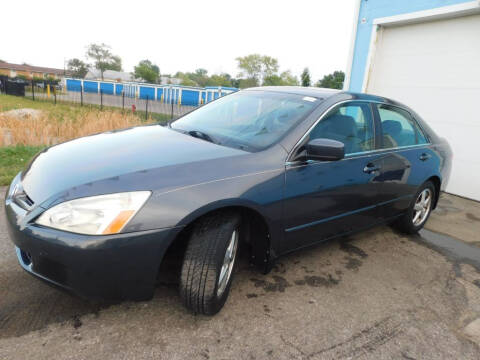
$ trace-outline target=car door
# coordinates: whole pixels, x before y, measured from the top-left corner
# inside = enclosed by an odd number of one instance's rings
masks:
[[[377,180],[382,159],[376,152],[375,129],[371,105],[366,102],[352,101],[338,105],[326,113],[302,138],[286,164],[285,179],[284,217],[285,235],[283,250],[286,251],[315,243],[337,235],[361,228],[376,221],[376,208],[379,184]],[[346,157],[338,161],[290,161],[301,157],[305,144],[316,138],[326,138],[344,142]]]
[[[428,177],[434,158],[426,137],[412,115],[405,109],[388,104],[374,104],[374,114],[380,124],[381,137],[382,161],[379,179],[381,183],[379,198],[380,202],[379,213],[384,220],[396,216],[406,210],[418,188]]]

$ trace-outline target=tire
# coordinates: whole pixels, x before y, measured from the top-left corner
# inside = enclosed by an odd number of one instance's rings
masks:
[[[434,184],[430,181],[427,181],[419,187],[406,213],[394,223],[394,227],[403,233],[408,234],[414,234],[423,228],[431,213],[436,196],[436,192]],[[424,203],[419,203],[420,197],[424,194],[428,194],[430,201],[429,199],[428,205]],[[414,217],[421,211],[420,208],[422,208],[427,212],[424,214],[420,214],[419,218]]]
[[[220,311],[228,296],[233,276],[233,271],[240,241],[240,231],[241,217],[233,212],[224,212],[206,216],[199,220],[194,226],[185,252],[180,279],[180,296],[184,305],[195,314],[213,315]]]

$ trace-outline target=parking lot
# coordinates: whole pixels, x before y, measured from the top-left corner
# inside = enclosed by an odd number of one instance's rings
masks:
[[[17,263],[15,252],[6,232],[3,205],[0,211],[0,359],[138,359],[145,358],[168,359],[319,359],[366,358],[397,359],[479,359],[480,352],[480,204],[457,197],[443,194],[438,207],[420,236],[405,237],[384,226],[347,238],[332,241],[281,258],[271,273],[263,276],[242,260],[239,264],[230,296],[223,310],[214,317],[196,316],[189,313],[181,306],[174,284],[159,284],[154,298],[149,302],[110,304],[90,303],[53,288],[25,273]],[[0,188],[2,197],[6,188]]]

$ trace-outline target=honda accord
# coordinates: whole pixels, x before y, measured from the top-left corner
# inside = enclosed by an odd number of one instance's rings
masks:
[[[7,222],[20,265],[32,275],[88,298],[147,299],[152,297],[162,262],[169,250],[176,246],[181,249],[181,267],[178,277],[180,297],[187,308],[196,313],[214,314],[222,308],[228,296],[240,247],[244,249],[252,264],[267,273],[278,257],[294,250],[383,223],[391,223],[404,233],[414,233],[423,227],[447,182],[451,166],[451,151],[447,142],[441,138],[409,107],[383,97],[317,88],[285,87],[264,87],[239,91],[207,104],[166,126],[156,125],[143,126],[84,137],[47,148],[37,155],[26,168],[13,179],[5,199]]]

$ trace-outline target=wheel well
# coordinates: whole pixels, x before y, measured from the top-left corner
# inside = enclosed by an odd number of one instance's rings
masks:
[[[430,181],[434,184],[435,188],[435,197],[433,207],[433,209],[435,209],[437,205],[440,194],[441,186],[441,181],[439,177],[437,176],[432,176],[426,181]]]
[[[158,280],[163,283],[168,283],[175,282],[179,277],[184,254],[192,230],[195,224],[203,217],[212,215],[217,212],[222,212],[228,210],[236,211],[241,214],[242,221],[241,228],[242,237],[241,241],[243,248],[247,250],[251,263],[260,267],[264,272],[268,265],[270,250],[270,234],[268,224],[262,215],[253,209],[243,206],[229,206],[216,209],[201,215],[193,220],[177,235],[168,248],[159,267]]]

